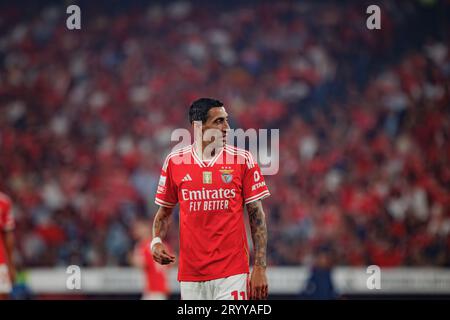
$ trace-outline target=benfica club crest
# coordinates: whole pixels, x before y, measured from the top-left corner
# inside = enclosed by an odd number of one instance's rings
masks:
[[[225,183],[229,183],[233,180],[233,176],[232,174],[234,170],[230,169],[230,167],[222,167],[221,171],[220,169],[222,181]]]

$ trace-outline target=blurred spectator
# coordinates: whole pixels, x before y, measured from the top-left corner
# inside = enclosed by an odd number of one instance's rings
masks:
[[[326,300],[337,299],[338,295],[335,290],[332,278],[332,267],[330,253],[326,248],[321,248],[317,254],[316,261],[314,265],[310,271],[310,275],[308,279],[305,287],[301,293],[299,298],[303,299]]]

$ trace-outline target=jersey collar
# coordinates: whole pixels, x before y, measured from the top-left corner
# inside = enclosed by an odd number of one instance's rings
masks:
[[[212,167],[220,156],[221,156],[224,150],[224,147],[220,149],[220,151],[206,164],[204,163],[198,155],[195,149],[195,144],[193,144],[191,148],[191,152],[195,162],[201,167]]]

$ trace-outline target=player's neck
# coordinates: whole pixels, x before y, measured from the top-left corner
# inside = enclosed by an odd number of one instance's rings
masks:
[[[199,148],[196,149],[196,151],[202,160],[205,161],[211,160],[213,158],[221,151],[223,147],[221,146],[214,146],[211,151],[211,147],[209,147],[210,149],[205,152],[205,149],[212,143],[204,142],[201,145],[201,150],[200,154],[198,151]]]

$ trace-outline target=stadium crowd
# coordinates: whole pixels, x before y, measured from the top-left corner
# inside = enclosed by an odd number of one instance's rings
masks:
[[[74,264],[86,266],[126,265],[133,246],[131,227],[137,217],[152,218],[158,208],[153,201],[164,156],[170,151],[172,129],[188,127],[187,110],[192,101],[201,96],[215,97],[225,103],[234,128],[280,128],[280,169],[277,175],[265,177],[272,195],[264,201],[269,231],[269,265],[309,265],[318,251],[327,251],[338,265],[423,266],[450,266],[450,38],[414,37],[405,33],[420,10],[410,2],[384,2],[381,30],[367,31],[365,8],[359,4],[273,2],[223,7],[220,3],[201,6],[185,2],[124,8],[120,11],[92,4],[83,9],[82,30],[68,31],[65,25],[65,9],[51,6],[29,16],[10,4],[0,12],[0,189],[12,197],[17,224],[18,260],[20,266],[52,266]],[[168,238],[172,248],[177,248],[177,216]],[[441,27],[447,23],[436,19],[433,25]]]

